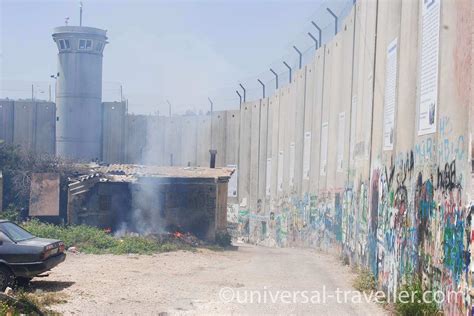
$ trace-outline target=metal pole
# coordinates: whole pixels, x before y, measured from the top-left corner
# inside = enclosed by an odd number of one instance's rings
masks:
[[[33,102],[34,100],[34,86],[32,83],[31,88],[31,98]]]
[[[246,90],[242,84],[239,84],[243,91],[243,101],[246,102]]]
[[[262,85],[263,91],[263,98],[265,98],[265,84],[259,79],[257,79],[260,84]]]
[[[300,50],[295,46],[293,46],[293,47],[298,54],[299,56],[299,69],[303,68],[302,67],[302,54]]]
[[[83,5],[81,0],[80,3],[80,26],[82,26],[82,21],[83,9]]]
[[[208,97],[208,100],[210,104],[211,114],[212,116],[213,110],[213,104],[212,100]]]
[[[329,13],[335,18],[335,35],[337,34],[338,30],[338,19],[337,15],[331,10],[332,9],[326,8]]]
[[[170,118],[172,114],[171,111],[171,104],[168,99],[167,101],[166,99],[166,101],[169,106],[169,116]]]
[[[279,85],[278,82],[278,75],[271,67],[270,70],[275,76],[276,80],[276,88],[277,90]]]
[[[49,84],[49,102],[51,102],[51,84]]]
[[[210,109],[211,125],[210,131],[211,135],[210,133],[211,142],[211,146],[210,150],[214,149],[213,148],[213,128],[212,124],[213,112],[213,104],[212,100],[208,97],[208,100],[210,104]]]
[[[283,61],[283,63],[289,70],[289,83],[293,82],[292,81],[292,68],[285,62],[287,61]]]
[[[321,46],[322,42],[322,29],[313,21],[311,21],[312,25],[318,30],[319,36],[319,45],[318,49]]]
[[[318,47],[318,40],[309,32],[307,33],[315,43],[315,48],[317,51]]]
[[[239,97],[239,105],[243,104],[242,103],[242,97],[238,90],[236,90],[236,92]]]
[[[122,103],[123,99],[123,88],[121,84],[120,87],[120,95],[121,99],[120,97]]]

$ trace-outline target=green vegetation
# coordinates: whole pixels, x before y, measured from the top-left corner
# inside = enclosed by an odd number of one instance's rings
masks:
[[[113,236],[98,228],[83,225],[77,226],[60,226],[51,224],[43,223],[37,220],[31,220],[22,224],[23,227],[34,235],[39,237],[57,239],[62,240],[68,248],[72,246],[76,247],[78,251],[95,254],[126,254],[130,253],[139,254],[149,254],[181,250],[191,250],[192,247],[178,240],[160,240],[156,238],[139,236],[126,236],[119,238]]]
[[[53,315],[57,313],[49,309],[53,305],[67,303],[66,294],[62,293],[47,292],[35,293],[25,292],[22,288],[18,292],[8,295],[0,294],[0,315],[40,315]]]
[[[2,213],[1,218],[4,219],[12,221],[18,223],[20,220],[20,210],[16,208],[13,204],[10,204],[7,208],[2,211]]]
[[[217,244],[218,245],[222,247],[227,247],[231,245],[232,239],[231,235],[227,232],[217,232],[216,235],[215,239]]]
[[[419,316],[436,315],[440,312],[432,295],[426,295],[427,297],[423,297],[425,292],[420,280],[410,280],[400,288],[397,296],[397,300],[395,303],[395,310],[398,315],[407,316]],[[402,297],[401,292],[409,293]]]
[[[375,278],[371,271],[367,269],[360,269],[358,274],[356,278],[353,283],[354,288],[359,291],[361,292],[370,293],[376,290],[377,286]]]
[[[0,170],[3,174],[4,188],[3,196],[4,200],[4,205],[14,205],[20,208],[28,206],[30,190],[31,175],[36,172],[54,172],[59,174],[63,177],[70,173],[65,162],[56,157],[47,155],[37,155],[33,153],[26,153],[20,150],[18,146],[13,146],[0,142]]]

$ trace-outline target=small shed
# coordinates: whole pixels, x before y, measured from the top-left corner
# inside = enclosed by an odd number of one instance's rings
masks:
[[[235,169],[227,168],[176,167],[165,167],[137,165],[118,164],[105,166],[93,165],[78,165],[79,176],[70,179],[68,187],[67,220],[68,224],[82,224],[104,228],[119,234],[130,232],[142,234],[157,234],[167,232],[189,232],[204,240],[214,241],[217,232],[225,232],[227,228],[227,208],[228,182]]]

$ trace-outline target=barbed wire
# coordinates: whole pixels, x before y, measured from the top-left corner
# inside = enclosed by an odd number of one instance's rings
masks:
[[[280,87],[289,82],[289,71],[283,63],[284,60],[292,69],[293,73],[299,68],[299,56],[292,46],[296,46],[302,53],[302,63],[303,67],[312,61],[316,49],[314,41],[308,35],[309,31],[318,39],[318,32],[310,21],[315,21],[322,30],[322,40],[321,46],[330,41],[334,36],[334,20],[325,9],[329,7],[338,15],[338,28],[340,29],[354,4],[354,0],[326,0],[319,5],[317,9],[305,19],[304,26],[286,46],[286,51],[282,52],[281,57],[261,67],[256,74],[247,76],[228,83],[223,86],[201,93],[192,104],[177,103],[173,101],[173,96],[154,95],[148,106],[141,105],[131,102],[130,108],[134,109],[140,106],[144,108],[155,108],[152,112],[156,112],[156,108],[163,113],[168,113],[168,100],[171,100],[174,113],[201,110],[205,112],[209,104],[207,98],[211,98],[214,104],[214,110],[239,109],[239,98],[235,91],[238,90],[242,93],[238,83],[242,83],[246,89],[246,101],[257,100],[262,97],[262,86],[256,79],[260,79],[264,84],[267,98],[276,92],[276,79],[269,69],[272,68],[277,73]],[[0,98],[19,99],[37,99],[48,100],[51,90],[51,98],[54,102],[55,88],[55,80],[45,81],[33,81],[0,79]],[[127,91],[126,84],[114,81],[102,81],[102,98],[104,102],[113,101],[119,101],[121,97],[134,99],[145,94]],[[338,6],[338,10],[333,8]]]

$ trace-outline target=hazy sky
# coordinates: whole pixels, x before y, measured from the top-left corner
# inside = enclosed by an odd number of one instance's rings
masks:
[[[309,22],[314,19],[327,28],[324,36],[329,37],[334,28],[331,18],[325,10],[326,5],[338,13],[350,7],[352,0],[317,0],[309,1],[291,0],[269,1],[248,0],[166,1],[83,0],[84,12],[83,25],[106,29],[110,42],[104,50],[103,87],[104,100],[116,100],[120,99],[119,88],[123,84],[124,96],[129,99],[129,111],[137,113],[151,113],[157,110],[167,111],[166,99],[171,102],[175,112],[182,112],[188,109],[208,109],[207,96],[213,98],[216,109],[238,107],[238,98],[235,92],[240,81],[249,88],[249,97],[255,97],[261,92],[255,77],[268,81],[273,77],[268,71],[270,65],[280,72],[285,71],[282,60],[296,61],[296,55],[292,48],[294,43],[302,50],[311,51],[312,40],[306,35],[308,31],[316,32]],[[56,72],[57,49],[51,37],[52,28],[63,25],[65,17],[70,17],[69,25],[78,25],[79,0],[48,1],[0,0],[1,36],[0,97],[27,98],[31,96],[31,85],[34,81],[35,97],[48,99],[48,84],[55,85],[48,76]]]

